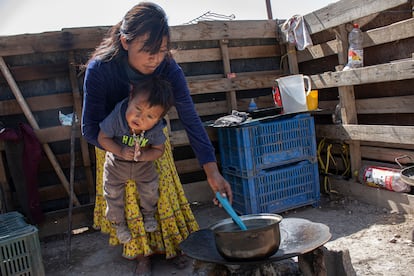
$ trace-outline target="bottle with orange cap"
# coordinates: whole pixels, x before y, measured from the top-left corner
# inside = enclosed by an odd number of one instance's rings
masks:
[[[348,55],[348,62],[343,70],[347,70],[355,68],[363,67],[363,34],[358,24],[353,24],[353,28],[349,34],[348,39],[349,44]]]

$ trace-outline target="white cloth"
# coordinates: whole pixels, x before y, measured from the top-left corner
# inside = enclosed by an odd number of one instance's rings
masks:
[[[248,116],[248,113],[244,112],[236,111],[237,110],[232,110],[232,114],[221,117],[216,120],[215,121],[213,125],[215,127],[223,127],[234,126],[238,125],[243,122],[247,120]]]
[[[303,50],[308,47],[313,45],[308,29],[306,27],[306,23],[302,15],[294,15],[288,20],[284,22],[281,28],[282,32],[285,34],[287,42],[295,44],[298,50]]]

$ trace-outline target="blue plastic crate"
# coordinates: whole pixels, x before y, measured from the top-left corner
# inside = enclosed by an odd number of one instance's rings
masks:
[[[218,128],[218,137],[221,162],[221,166],[223,170],[230,171],[242,177],[251,177],[261,170],[290,163],[301,161],[306,159],[312,162],[316,162],[316,145],[314,121],[309,113],[303,113],[290,118],[284,118],[261,121],[235,127]]]
[[[17,212],[11,212],[0,215],[0,276],[19,276],[23,275],[38,276],[44,276],[45,274],[42,260],[40,244],[38,236],[38,229],[34,226],[26,223],[23,216]]]
[[[230,172],[223,171],[223,175],[230,184],[233,192],[233,207],[238,213],[243,214],[272,213],[277,213],[308,205],[318,206],[320,199],[320,189],[318,167],[316,162],[313,163],[306,160],[292,164],[265,170],[250,178],[240,177]]]

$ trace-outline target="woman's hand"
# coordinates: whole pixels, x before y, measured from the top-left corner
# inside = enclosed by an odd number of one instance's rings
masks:
[[[231,205],[233,198],[232,193],[230,185],[224,178],[219,171],[217,165],[218,164],[214,162],[210,162],[205,164],[204,164],[203,168],[207,176],[207,180],[214,194],[218,191],[222,196],[227,197]],[[217,206],[219,204],[217,199],[215,197],[213,201]]]

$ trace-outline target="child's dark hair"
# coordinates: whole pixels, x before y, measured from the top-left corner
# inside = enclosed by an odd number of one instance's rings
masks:
[[[148,103],[149,103],[150,107],[155,106],[161,106],[164,110],[162,116],[165,116],[169,110],[174,104],[174,100],[172,92],[171,84],[167,80],[163,79],[158,76],[155,76],[136,83],[132,86],[131,94],[130,97],[133,98],[138,95],[146,95]]]

